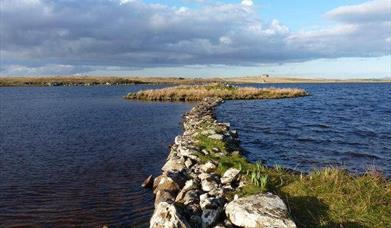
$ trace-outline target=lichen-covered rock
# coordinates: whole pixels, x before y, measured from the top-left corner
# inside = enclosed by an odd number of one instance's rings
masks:
[[[226,207],[225,212],[230,221],[235,225],[240,227],[251,228],[292,228],[296,227],[295,223],[290,219],[287,210],[287,208],[283,201],[277,196],[269,193],[265,194],[260,193],[255,195],[250,196],[237,199],[229,203]]]
[[[153,215],[150,221],[150,228],[185,228],[190,227],[190,226],[187,220],[182,216],[177,208],[173,205],[165,202],[160,202],[156,207]]]
[[[221,183],[224,184],[230,184],[235,181],[236,181],[238,176],[240,172],[240,170],[235,168],[229,168],[223,175],[221,179]]]

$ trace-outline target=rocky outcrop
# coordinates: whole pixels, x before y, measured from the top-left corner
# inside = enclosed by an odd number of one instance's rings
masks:
[[[289,221],[284,203],[273,195],[256,195],[247,202],[247,198],[239,198],[231,202],[233,193],[240,187],[240,169],[230,168],[222,174],[218,172],[218,163],[212,159],[205,160],[210,153],[221,157],[239,153],[237,135],[236,131],[230,129],[230,123],[217,123],[214,114],[214,107],[221,103],[223,99],[215,98],[206,98],[200,102],[189,112],[185,114],[183,123],[184,131],[183,135],[175,137],[175,144],[170,147],[170,152],[166,162],[162,169],[162,174],[153,180],[153,187],[155,198],[155,211],[150,222],[150,227],[235,227],[231,224],[241,227],[295,227]],[[211,147],[201,147],[199,141],[201,136],[219,143]],[[227,148],[216,145],[227,144]],[[243,205],[235,206],[243,201]],[[243,220],[248,223],[239,222]],[[253,205],[254,209],[250,210]]]

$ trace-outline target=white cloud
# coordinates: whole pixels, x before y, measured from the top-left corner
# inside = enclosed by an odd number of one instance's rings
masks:
[[[241,3],[242,5],[250,7],[254,5],[252,4],[254,4],[252,0],[242,0]]]
[[[390,54],[390,18],[384,17],[384,8],[389,9],[384,0],[371,1],[360,5],[340,7],[325,14],[329,17],[337,21],[337,26],[309,31],[291,32],[287,26],[277,20],[273,20],[269,23],[263,22],[252,5],[253,1],[242,1],[235,4],[207,4],[195,9],[183,7],[171,7],[160,4],[148,4],[138,0],[92,0],[74,1],[2,0],[0,31],[2,42],[0,53],[5,62],[0,73],[24,71],[33,73],[46,71],[56,73],[55,67],[67,73],[90,70],[90,66],[99,67],[153,67],[216,64],[231,65],[254,65],[262,63],[276,63],[295,62],[321,58],[380,56]],[[370,15],[371,20],[362,20]]]
[[[332,19],[344,22],[348,22],[354,23],[360,21],[363,23],[365,22],[382,21],[391,21],[391,0],[372,0],[370,1],[356,5],[342,6],[327,12],[326,16],[331,19]]]

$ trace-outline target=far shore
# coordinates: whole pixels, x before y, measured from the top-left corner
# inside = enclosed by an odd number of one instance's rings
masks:
[[[205,78],[173,77],[119,77],[97,76],[71,76],[33,77],[19,77],[15,76],[9,77],[0,77],[0,87],[19,86],[89,86],[104,85],[108,86],[113,85],[153,84],[201,84],[219,82],[249,84],[254,83],[269,83],[273,84],[284,83],[391,83],[391,79],[340,79],[342,80],[334,79],[322,79],[312,78],[314,79],[295,77],[286,77],[263,75],[264,76],[252,77],[219,77]]]

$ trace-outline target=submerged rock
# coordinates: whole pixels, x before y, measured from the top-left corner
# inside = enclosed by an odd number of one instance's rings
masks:
[[[151,188],[153,185],[153,176],[151,175],[147,177],[144,181],[141,186],[144,188]]]
[[[260,194],[253,195],[237,199],[229,203],[226,207],[225,212],[230,221],[235,225],[240,227],[253,228],[274,228],[278,227],[285,228],[292,228],[296,227],[295,223],[290,219],[287,210],[287,208],[283,201],[277,196],[270,193],[264,194],[260,193]]]

